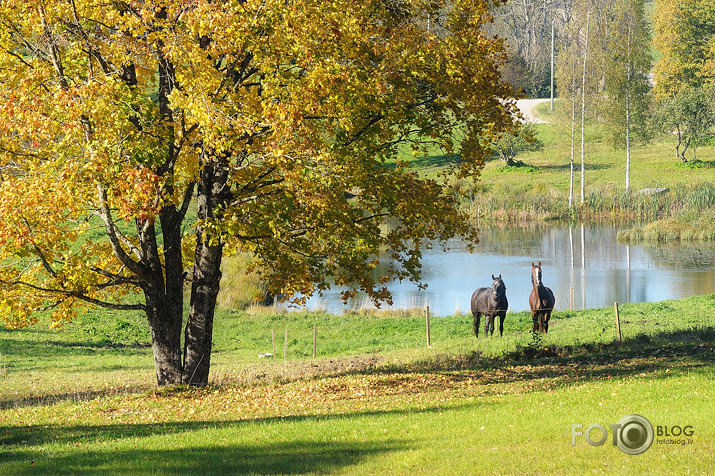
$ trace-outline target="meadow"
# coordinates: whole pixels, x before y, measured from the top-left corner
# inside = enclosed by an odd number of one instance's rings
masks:
[[[684,163],[675,157],[673,137],[663,136],[655,137],[647,142],[633,144],[631,154],[631,192],[625,190],[626,152],[609,144],[599,124],[589,124],[586,130],[584,203],[580,201],[581,172],[580,131],[577,132],[574,154],[574,186],[573,207],[569,207],[570,166],[571,150],[570,130],[559,125],[556,113],[551,113],[549,102],[544,102],[535,109],[535,114],[550,123],[536,124],[536,136],[543,145],[540,150],[520,152],[515,158],[517,166],[505,166],[503,161],[496,159],[487,160],[479,176],[468,179],[448,179],[447,183],[453,187],[464,208],[476,224],[495,223],[507,226],[522,226],[536,222],[547,223],[557,221],[633,222],[636,233],[624,238],[633,241],[711,241],[715,235],[715,145],[706,145],[698,148],[698,159]],[[426,174],[436,176],[450,161],[435,150],[432,156],[414,161]],[[666,189],[661,193],[654,194],[639,192],[644,189]],[[644,229],[645,225],[661,220],[655,228]]]
[[[0,331],[0,439],[0,474],[402,474],[415,471],[430,474],[503,474],[588,473],[711,474],[715,468],[715,429],[712,412],[715,389],[715,294],[676,301],[620,305],[622,343],[616,337],[613,308],[557,313],[547,335],[532,335],[528,313],[508,313],[503,338],[476,339],[471,332],[471,317],[461,314],[431,320],[432,348],[426,348],[424,315],[333,315],[303,312],[221,311],[216,322],[212,385],[199,389],[154,387],[150,339],[141,316],[88,313],[58,331],[41,325],[28,329]],[[634,412],[647,417],[655,429],[691,426],[695,433],[673,444],[660,437],[645,453],[632,457],[610,443],[593,447],[580,435],[572,446],[572,424],[607,426]],[[277,356],[262,360],[258,354],[272,351],[271,329],[276,331]],[[317,357],[312,358],[313,326],[317,328]],[[288,356],[283,356],[284,330],[288,330]]]
[[[337,315],[299,310],[287,312],[267,307],[242,308],[241,299],[251,301],[261,288],[255,281],[245,297],[222,294],[214,330],[211,385],[204,388],[156,388],[148,326],[142,314],[90,311],[58,329],[50,329],[44,317],[32,328],[0,331],[0,474],[402,474],[415,472],[429,474],[715,474],[715,421],[712,411],[715,392],[715,294],[659,303],[620,304],[621,341],[616,337],[614,308],[556,312],[547,335],[533,335],[529,313],[508,313],[504,337],[474,338],[469,315],[461,314],[431,319],[431,347],[427,347],[424,311],[372,312]],[[624,193],[624,154],[609,147],[595,127],[588,130],[587,202],[572,209],[567,207],[569,146],[555,126],[538,126],[544,150],[517,156],[521,166],[505,167],[496,159],[487,162],[478,180],[451,181],[475,222],[520,223],[571,220],[634,220],[634,231],[622,240],[694,241],[715,239],[713,146],[700,148],[700,163],[680,164],[665,137],[634,149],[632,174],[633,194]],[[612,444],[612,425],[631,413],[645,416],[662,435],[641,455],[628,455]],[[224,276],[239,280],[226,288],[242,288],[247,256],[227,259]],[[595,447],[571,428],[581,424],[581,431],[596,423],[608,431],[606,443]],[[438,174],[449,159],[437,154],[414,161],[424,174]],[[637,189],[667,186],[668,192],[656,196],[638,195]],[[601,439],[598,428],[589,434],[592,441]],[[316,357],[313,353],[313,328],[317,336]]]

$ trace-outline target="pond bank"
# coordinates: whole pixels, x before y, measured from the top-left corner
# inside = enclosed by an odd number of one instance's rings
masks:
[[[619,238],[631,244],[643,242],[706,242],[715,241],[715,185],[706,182],[692,187],[678,186],[660,193],[627,193],[623,190],[612,188],[597,189],[587,193],[584,203],[577,203],[569,209],[567,195],[551,189],[532,188],[527,191],[492,190],[488,192],[472,190],[460,190],[461,205],[475,226],[523,226],[532,224],[554,226],[572,223],[633,223],[632,231],[626,231]]]
[[[430,306],[432,314],[441,316],[469,311],[469,299],[476,288],[491,285],[491,275],[502,275],[506,285],[510,311],[522,311],[529,308],[528,297],[531,290],[530,264],[539,261],[543,263],[544,283],[552,289],[557,299],[557,310],[613,306],[613,302],[650,302],[710,293],[715,276],[715,244],[658,246],[650,244],[635,245],[619,243],[616,238],[623,225],[604,224],[552,225],[531,228],[515,227],[502,228],[482,226],[479,246],[470,254],[465,244],[457,240],[450,242],[450,249],[445,253],[439,248],[424,251],[422,279],[428,288],[421,290],[412,282],[395,282],[388,285],[393,295],[394,309],[424,308]],[[353,312],[375,308],[369,300],[359,295],[344,306],[340,298],[341,288],[327,290],[322,297],[312,297],[308,309],[322,309],[332,313]]]

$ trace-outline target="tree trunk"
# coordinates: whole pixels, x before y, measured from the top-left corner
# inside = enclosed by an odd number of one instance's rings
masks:
[[[154,223],[138,226],[138,234],[144,262],[148,263],[150,272],[144,291],[147,305],[147,314],[151,330],[157,382],[159,386],[180,384],[182,379],[181,336],[183,316],[183,264],[181,246],[181,226],[184,216],[185,210],[178,210],[174,205],[166,204],[159,212],[163,242],[163,264],[160,256]],[[167,142],[165,161],[157,175],[173,174],[175,158],[173,115],[169,98],[176,82],[175,69],[170,59],[162,55],[159,59],[158,71],[158,103],[160,112],[165,122]],[[167,20],[167,7],[160,7],[155,13],[157,19]],[[128,84],[137,79],[134,72],[128,76]],[[163,44],[160,40],[157,51],[163,51]]]
[[[221,276],[220,268],[223,251],[223,243],[220,237],[214,236],[208,231],[205,224],[215,218],[229,198],[228,187],[228,164],[223,160],[206,161],[202,170],[198,188],[197,207],[198,224],[196,228],[196,246],[189,315],[185,330],[183,383],[196,386],[208,385],[214,314]]]
[[[631,158],[630,129],[630,100],[631,80],[632,76],[631,71],[631,28],[629,23],[628,27],[627,44],[627,72],[625,98],[626,139],[626,179],[625,184],[626,194],[630,193],[630,180]]]
[[[182,317],[181,313],[172,314],[166,303],[165,296],[161,296],[159,292],[145,294],[147,310],[146,311],[151,331],[153,353],[158,386],[181,384],[182,371],[181,348],[181,331]]]
[[[585,37],[584,56],[583,65],[581,107],[581,182],[580,186],[581,190],[580,201],[583,204],[585,200],[585,125],[586,103],[586,82],[587,62],[590,16],[590,12],[589,10],[587,17]]]
[[[685,154],[689,146],[689,140],[684,142],[683,138],[683,134],[681,132],[679,124],[677,130],[677,134],[678,142],[675,148],[676,150],[676,155],[683,163],[687,163],[688,161],[685,156]],[[681,153],[680,147],[683,146],[683,149]]]
[[[208,384],[214,313],[221,275],[220,268],[223,244],[210,245],[207,238],[203,238],[201,243],[197,244],[194,278],[192,285],[190,311],[185,331],[185,338],[184,365],[182,381],[186,384],[198,386],[204,386]]]
[[[160,216],[164,246],[164,262],[163,267],[158,257],[158,245],[155,238],[154,226],[143,227],[139,234],[143,253],[149,263],[153,263],[151,277],[145,290],[146,310],[151,332],[157,382],[158,386],[181,384],[182,378],[181,337],[183,310],[183,267],[181,249],[181,214],[171,204],[161,209]]]
[[[568,200],[569,210],[571,210],[573,206],[574,188],[574,169],[575,147],[575,135],[576,113],[576,60],[575,56],[572,60],[572,69],[571,76],[572,80],[571,87],[571,100],[572,104],[571,119],[571,139],[570,162],[569,198]]]

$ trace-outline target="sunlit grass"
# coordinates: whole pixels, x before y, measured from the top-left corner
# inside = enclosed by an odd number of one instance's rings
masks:
[[[581,204],[581,156],[580,129],[577,134],[574,152],[574,183],[573,208],[568,209],[571,153],[570,124],[559,124],[557,112],[551,113],[549,101],[538,105],[535,113],[550,123],[536,125],[539,140],[545,145],[541,151],[519,153],[515,159],[524,165],[517,167],[506,167],[498,158],[487,160],[480,174],[467,179],[439,178],[449,184],[466,212],[480,225],[483,220],[514,224],[526,224],[535,222],[576,220],[587,221],[651,221],[673,217],[682,212],[702,211],[714,206],[692,203],[687,198],[690,189],[702,190],[715,182],[715,145],[699,147],[699,160],[683,164],[675,155],[675,143],[673,137],[663,135],[643,144],[633,144],[631,152],[630,193],[625,190],[626,172],[626,152],[609,144],[598,124],[588,123],[586,128],[584,200]],[[424,157],[402,154],[401,159],[409,162],[413,168],[429,177],[435,177],[458,158],[434,149]],[[640,189],[667,188],[668,192],[658,196],[640,195]]]
[[[352,358],[370,348],[365,335],[390,343],[397,328],[412,347],[376,355],[375,365],[351,367],[311,376],[291,373],[296,369],[333,360],[349,361],[341,349],[319,359],[291,357],[288,361],[263,361],[265,372],[283,372],[278,380],[243,382],[227,379],[202,389],[166,389],[114,394],[108,391],[75,399],[36,401],[10,400],[6,390],[0,415],[0,474],[281,474],[304,473],[373,474],[420,472],[431,474],[473,474],[479,467],[498,474],[570,473],[577,464],[580,472],[612,471],[642,474],[712,473],[715,430],[710,423],[715,379],[713,374],[715,334],[711,318],[715,295],[676,301],[621,306],[623,343],[617,343],[612,309],[600,309],[558,313],[549,334],[535,340],[528,331],[529,318],[523,313],[508,316],[506,337],[486,340],[471,337],[466,315],[438,319],[451,330],[436,333],[433,348],[427,350],[414,328],[422,331],[421,320],[406,318],[331,316],[297,313],[276,320],[297,333],[318,321],[352,343]],[[656,442],[644,455],[629,456],[610,444],[594,447],[581,438],[571,446],[571,425],[612,424],[631,412],[643,415],[654,425],[691,425],[695,430],[692,444],[672,446]],[[221,366],[250,372],[257,359],[228,348],[234,331],[257,341],[266,328],[254,330],[258,317],[239,314],[219,320],[217,355],[234,356]],[[70,347],[37,347],[35,357],[44,377],[36,391],[46,393],[53,379],[66,377],[69,371],[60,364],[76,357]],[[113,358],[104,348],[94,361],[79,361],[75,369],[100,378]],[[71,343],[84,326],[25,337]],[[3,382],[22,377],[23,367],[10,365]],[[3,346],[25,334],[27,330],[1,334]],[[349,322],[363,329],[360,337],[345,329]]]

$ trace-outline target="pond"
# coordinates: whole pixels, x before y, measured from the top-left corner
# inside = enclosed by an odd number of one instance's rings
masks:
[[[715,292],[715,244],[659,246],[651,245],[630,246],[618,243],[616,238],[619,227],[611,225],[567,225],[546,229],[483,229],[480,234],[480,243],[471,255],[461,241],[450,242],[450,250],[433,249],[425,252],[423,259],[423,281],[429,286],[422,291],[412,282],[394,282],[389,284],[394,300],[393,308],[422,308],[429,306],[432,315],[449,315],[457,312],[468,313],[471,295],[477,287],[491,286],[491,275],[501,274],[507,289],[510,311],[529,310],[528,298],[531,291],[530,271],[532,262],[542,262],[543,282],[555,293],[557,310],[594,308],[611,306],[615,303],[653,302]],[[339,295],[341,289],[332,289],[321,296],[315,296],[306,303],[309,309],[322,309],[338,314],[345,310],[374,307],[364,296],[358,296],[344,306]]]

